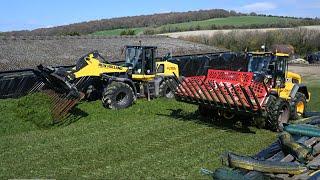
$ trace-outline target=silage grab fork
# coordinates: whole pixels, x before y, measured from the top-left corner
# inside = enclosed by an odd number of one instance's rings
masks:
[[[48,67],[38,66],[39,71],[36,71],[36,75],[41,79],[41,83],[45,84],[40,90],[49,96],[52,102],[52,116],[55,124],[61,122],[67,118],[70,114],[69,112],[76,106],[78,102],[82,100],[86,95],[82,92],[80,90],[83,85],[87,83],[89,77],[84,77],[80,78],[73,82],[70,82],[58,73],[54,68]]]

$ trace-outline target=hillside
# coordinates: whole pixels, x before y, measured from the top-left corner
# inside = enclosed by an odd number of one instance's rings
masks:
[[[83,35],[93,33],[97,31],[108,30],[112,30],[126,28],[151,27],[156,27],[167,24],[171,24],[192,21],[206,20],[206,19],[226,17],[233,16],[243,15],[242,13],[238,13],[234,11],[229,11],[221,9],[214,9],[210,10],[204,10],[184,12],[176,12],[157,14],[149,15],[145,15],[126,17],[121,17],[109,19],[104,19],[85,22],[76,23],[68,25],[60,26],[49,28],[43,28],[37,29],[30,31],[27,30],[23,31],[16,31],[3,33],[2,35],[13,36],[33,36],[38,35],[36,36],[71,35]]]
[[[277,27],[275,28],[295,27],[299,25],[303,25],[308,24],[306,20],[290,18],[275,17],[261,16],[230,16],[232,17],[220,18],[215,18],[206,20],[198,21],[193,21],[181,23],[164,25],[154,28],[133,28],[133,29],[137,35],[144,33],[147,34],[159,34],[171,32],[178,32],[191,31],[206,30],[215,29],[213,30],[226,29],[237,29],[254,28],[258,28]],[[110,30],[98,31],[91,34],[93,35],[112,36],[120,34],[127,29],[117,29],[115,30]]]
[[[318,19],[287,17],[279,17],[268,15],[259,15],[255,13],[246,14],[238,12],[219,9],[213,9],[211,10],[204,10],[184,12],[175,12],[149,15],[145,15],[126,17],[121,17],[109,19],[103,19],[77,23],[49,28],[41,28],[30,31],[30,30],[6,32],[0,33],[0,36],[62,36],[69,35],[74,36],[91,34],[104,35],[119,35],[122,30],[129,29],[135,29],[137,34],[141,33],[142,29],[144,30],[144,34],[156,34],[170,32],[185,31],[189,30],[212,29],[250,28],[283,27],[292,27],[308,25],[316,25],[320,24],[320,20]]]
[[[136,34],[140,34],[143,32],[147,33],[151,31],[155,31],[151,34],[157,34],[167,32],[185,31],[189,30],[202,29],[212,29],[212,28],[216,29],[231,28],[235,27],[240,28],[256,25],[260,25],[264,26],[268,25],[271,26],[279,23],[298,22],[298,19],[282,18],[276,17],[254,16],[234,16],[230,17],[222,18],[217,18],[200,21],[193,21],[182,23],[163,25],[159,27],[150,29],[151,28],[135,28],[131,30],[135,30]],[[127,29],[122,29],[110,30],[98,31],[93,33],[93,35],[102,35],[107,36],[120,35],[120,33]]]

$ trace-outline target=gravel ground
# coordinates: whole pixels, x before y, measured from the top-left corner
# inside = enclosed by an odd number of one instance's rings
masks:
[[[307,78],[309,80],[319,80],[320,74],[320,69],[319,71],[320,66],[307,66],[301,65],[303,66],[296,65],[292,65],[290,66],[289,67],[289,71],[291,71],[295,73],[299,74],[303,77],[301,78]]]
[[[54,65],[73,65],[78,58],[93,50],[97,50],[108,60],[112,61],[123,60],[123,54],[121,55],[122,48],[126,45],[138,45],[141,39],[143,45],[147,45],[158,46],[158,55],[162,56],[171,51],[173,55],[204,53],[219,51],[219,49],[208,46],[171,38],[160,36],[148,36],[126,37],[100,37],[82,36],[80,37],[31,37],[23,38],[25,37],[13,38],[0,38],[0,71],[7,70],[12,70],[26,68],[33,68],[40,64],[56,66]]]

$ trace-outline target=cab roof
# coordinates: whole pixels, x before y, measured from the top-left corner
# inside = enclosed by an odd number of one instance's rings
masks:
[[[258,55],[272,55],[282,57],[289,57],[289,54],[283,53],[279,53],[265,52],[260,52],[256,51],[258,52],[250,52],[247,54]]]
[[[157,49],[157,46],[139,46],[131,45],[127,45],[126,48],[131,48],[144,49]]]

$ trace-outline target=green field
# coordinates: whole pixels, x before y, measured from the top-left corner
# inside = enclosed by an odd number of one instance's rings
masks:
[[[122,31],[126,30],[128,29],[115,29],[113,30],[98,31],[93,33],[92,34],[92,35],[105,36],[118,36],[120,35]],[[144,28],[132,28],[132,30],[134,30],[136,34],[136,35],[140,35],[143,32]]]
[[[88,114],[69,125],[55,126],[49,128],[43,124],[38,124],[38,119],[48,123],[50,118],[48,112],[49,106],[43,106],[41,102],[46,99],[37,94],[16,100],[1,100],[0,105],[2,113],[0,142],[1,150],[0,179],[13,178],[87,178],[91,179],[104,178],[116,179],[125,178],[204,178],[199,172],[202,167],[213,169],[220,166],[219,155],[228,150],[244,154],[254,154],[275,140],[276,134],[265,130],[259,130],[252,128],[252,133],[247,133],[242,129],[235,129],[226,124],[221,126],[203,123],[195,113],[196,107],[171,100],[160,99],[149,102],[140,99],[132,108],[120,111],[105,110],[99,101],[90,103],[86,102],[81,103],[78,108]],[[36,108],[35,102],[39,102]],[[27,107],[31,108],[26,112]]]
[[[263,25],[281,23],[285,23],[291,21],[297,21],[299,20],[292,19],[275,17],[253,16],[236,16],[234,17],[220,18],[216,18],[207,20],[199,21],[194,21],[182,23],[165,25],[158,27],[155,28],[155,30],[160,31],[165,29],[166,30],[172,30],[177,29],[181,30],[186,31],[191,28],[198,29],[212,29],[212,26],[216,26],[218,28],[222,28],[225,26],[235,26],[240,28],[245,26],[254,25]],[[114,29],[116,30],[111,30],[99,31],[92,34],[93,35],[111,36],[120,35],[120,33],[127,29]],[[137,35],[141,34],[146,29],[144,28],[134,28],[134,31],[135,29]]]
[[[194,21],[183,23],[166,25],[159,28],[166,27],[176,27],[184,29],[186,29],[192,26],[196,27],[197,26],[201,27],[202,28],[210,28],[210,26],[214,25],[218,27],[221,26],[226,26],[230,25],[239,27],[244,26],[251,25],[256,24],[254,25],[269,24],[273,24],[277,23],[282,22],[292,21],[294,19],[289,19],[276,17],[272,17],[254,16],[237,16],[237,17],[217,18],[201,21]]]
[[[320,112],[320,79],[318,78],[306,78],[302,81],[306,82],[308,88],[311,93],[311,100],[308,104],[307,106],[309,111],[312,112]]]
[[[173,100],[159,99],[149,102],[145,100],[139,100],[130,108],[119,111],[108,110],[103,108],[100,101],[80,103],[72,113],[75,115],[64,124],[50,126],[50,104],[45,95],[35,94],[15,100],[0,100],[1,117],[0,140],[1,153],[0,174],[0,179],[17,178],[46,178],[69,179],[79,178],[94,179],[102,178],[115,179],[162,178],[166,179],[179,178],[196,179],[209,177],[203,176],[199,172],[201,168],[215,169],[221,166],[219,156],[226,151],[233,151],[240,154],[253,155],[273,142],[278,134],[268,131],[254,128],[236,127],[227,122],[221,123],[209,123],[207,119],[201,119],[196,112],[196,106],[177,102]],[[319,111],[320,101],[319,97],[320,83],[319,79],[307,81],[313,95],[309,110],[314,111]]]

